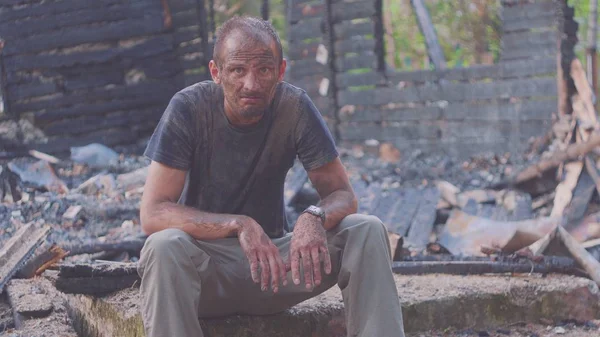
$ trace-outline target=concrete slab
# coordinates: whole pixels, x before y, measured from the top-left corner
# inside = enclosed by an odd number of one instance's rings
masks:
[[[411,276],[394,275],[402,304],[406,333],[443,329],[485,329],[520,322],[544,322],[571,319],[582,321],[592,320],[600,317],[600,295],[597,286],[590,280],[566,275],[490,276],[469,276],[435,275]],[[219,319],[202,320],[207,336],[249,337],[253,336],[274,337],[293,336],[322,337],[345,337],[345,326],[343,304],[340,290],[336,286],[331,289],[280,314],[269,316],[235,316]],[[81,335],[97,337],[102,336],[143,336],[143,327],[139,309],[139,294],[137,289],[128,289],[100,298],[95,298],[83,295],[64,295],[77,329]]]

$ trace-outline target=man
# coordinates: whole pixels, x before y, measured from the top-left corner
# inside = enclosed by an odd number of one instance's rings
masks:
[[[384,225],[375,217],[356,214],[357,202],[332,138],[319,112],[304,91],[282,81],[286,67],[278,35],[269,23],[259,19],[234,17],[220,27],[209,67],[213,81],[200,82],[174,94],[144,153],[152,160],[141,205],[141,221],[144,232],[149,235],[141,254],[138,271],[141,277],[142,313],[146,334],[150,336],[203,336],[198,318],[241,314],[260,315],[280,312],[320,293],[337,283],[343,294],[349,336],[376,337],[404,337],[400,305],[390,266],[390,250]],[[292,233],[284,232],[287,226],[283,196],[284,179],[297,156],[322,199],[299,216]]]

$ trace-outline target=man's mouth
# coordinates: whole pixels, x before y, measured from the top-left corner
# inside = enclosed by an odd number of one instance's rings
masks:
[[[243,102],[250,103],[257,103],[261,101],[261,97],[257,96],[244,96],[241,98]]]

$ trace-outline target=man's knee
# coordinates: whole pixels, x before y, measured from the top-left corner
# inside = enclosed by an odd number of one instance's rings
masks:
[[[340,230],[347,229],[357,230],[366,234],[374,234],[378,235],[385,234],[387,230],[385,226],[381,220],[377,216],[355,213],[356,214],[351,214],[345,217],[340,224]]]
[[[183,231],[178,229],[171,228],[159,231],[152,234],[147,238],[140,254],[139,269],[142,274],[144,267],[150,263],[157,263],[161,264],[165,267],[173,267],[177,266],[176,261],[181,258],[184,258],[186,253],[188,253],[186,246],[193,245],[193,238]]]

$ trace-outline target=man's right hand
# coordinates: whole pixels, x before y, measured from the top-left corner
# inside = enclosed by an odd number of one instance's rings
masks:
[[[271,282],[271,287],[275,293],[278,292],[280,281],[284,286],[287,285],[287,274],[286,267],[281,257],[277,248],[266,234],[260,225],[252,218],[245,216],[239,216],[234,219],[237,226],[239,226],[238,236],[241,246],[249,261],[252,278],[255,283],[261,283],[262,292],[268,290],[269,278]],[[260,276],[259,273],[259,266],[260,268]]]

